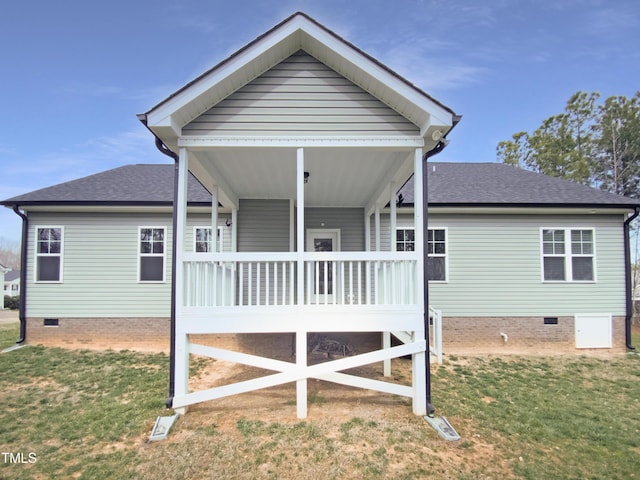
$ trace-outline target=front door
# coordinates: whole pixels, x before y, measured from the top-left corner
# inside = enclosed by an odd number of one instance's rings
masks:
[[[307,273],[307,277],[308,287],[311,293],[310,303],[334,303],[334,296],[337,292],[336,262],[332,260],[318,260],[311,264]],[[340,250],[340,229],[307,229],[307,246],[306,250],[310,252],[335,252]]]

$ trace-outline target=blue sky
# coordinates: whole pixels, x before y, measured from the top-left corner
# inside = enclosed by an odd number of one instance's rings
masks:
[[[166,163],[167,159],[154,148],[152,135],[135,118],[180,87],[296,11],[304,11],[464,116],[450,136],[451,144],[438,156],[439,161],[495,161],[495,145],[518,131],[535,129],[543,119],[562,111],[568,98],[577,91],[599,91],[603,97],[634,94],[640,87],[640,10],[637,0],[254,0],[221,1],[217,0],[112,0],[103,3],[80,0],[37,1],[25,0],[4,4],[0,21],[0,57],[2,68],[0,95],[0,199],[4,199],[33,190],[130,163]],[[16,241],[20,236],[20,220],[12,211],[0,207],[0,237]]]

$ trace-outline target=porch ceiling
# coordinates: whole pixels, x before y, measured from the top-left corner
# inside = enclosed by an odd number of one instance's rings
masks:
[[[397,190],[413,172],[413,153],[405,151],[363,149],[304,148],[305,171],[309,173],[308,182],[305,186],[305,206],[344,207],[367,207],[378,201],[386,204],[389,198],[388,184],[393,181]],[[205,186],[218,185],[223,206],[232,198],[296,198],[296,150],[291,148],[249,149],[221,148],[195,152],[190,158],[190,164],[197,163],[194,172]],[[197,173],[205,171],[205,176]]]

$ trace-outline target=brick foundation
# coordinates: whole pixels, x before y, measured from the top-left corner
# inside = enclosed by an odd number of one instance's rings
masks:
[[[445,353],[474,352],[534,353],[538,352],[551,353],[585,352],[590,349],[577,349],[575,345],[575,322],[573,316],[557,317],[557,324],[544,324],[544,317],[443,317],[443,349]],[[624,316],[613,317],[613,349],[592,349],[606,351],[624,351],[626,347],[625,339]]]
[[[50,346],[60,346],[76,348],[105,348],[159,351],[169,351],[170,328],[170,318],[67,318],[47,319],[59,321],[57,326],[45,326],[45,318],[27,318],[27,342],[31,344],[40,344]]]
[[[558,317],[558,324],[545,325],[543,317],[443,317],[443,349],[445,354],[464,353],[581,353],[587,350],[575,348],[574,316]],[[169,352],[170,318],[58,318],[58,326],[44,326],[45,318],[27,318],[27,343],[76,348],[127,349]],[[271,345],[276,343],[282,347],[283,355],[291,355],[291,336],[279,334],[255,334],[251,335],[196,335],[192,340],[198,343],[211,344],[241,351],[253,351],[258,348],[261,341]],[[603,352],[626,351],[625,338],[624,317],[613,318],[613,349],[596,349]],[[501,333],[507,334],[506,342]]]

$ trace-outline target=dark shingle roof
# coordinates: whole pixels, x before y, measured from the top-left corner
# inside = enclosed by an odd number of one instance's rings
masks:
[[[553,206],[610,206],[631,207],[640,205],[640,199],[634,199],[610,193],[566,180],[528,171],[512,166],[499,163],[455,163],[429,162],[427,166],[428,170],[428,203],[433,206]],[[401,189],[405,204],[413,204],[413,177]]]
[[[430,206],[583,206],[632,207],[640,205],[640,200],[621,196],[595,189],[566,180],[547,176],[498,163],[452,163],[428,162],[428,193]],[[124,166],[93,175],[38,190],[5,200],[0,203],[7,205],[169,205],[173,199],[174,165],[141,164]],[[193,204],[211,204],[211,194],[192,176],[188,188],[188,201]],[[414,204],[412,177],[401,190],[405,204]]]
[[[5,274],[5,282],[10,282],[15,280],[19,278],[20,276],[20,270],[13,270]]]
[[[139,164],[124,166],[71,181],[38,190],[5,200],[0,203],[8,205],[63,204],[91,204],[120,205],[171,204],[173,199],[174,177],[174,166],[170,164],[165,165],[157,164]],[[188,184],[188,201],[194,203],[211,203],[211,195],[192,175]]]

